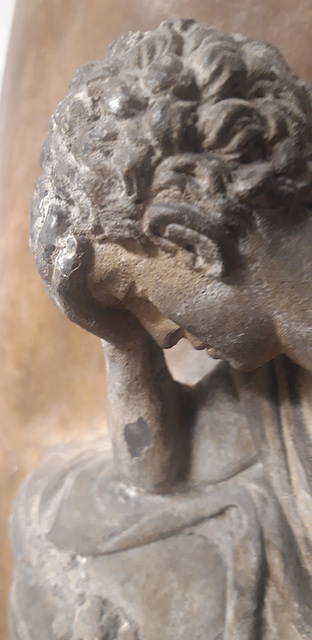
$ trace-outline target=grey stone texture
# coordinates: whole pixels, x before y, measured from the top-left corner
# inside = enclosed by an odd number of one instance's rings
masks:
[[[200,26],[189,19],[163,23],[156,31],[129,33],[110,46],[105,60],[82,66],[72,81],[70,92],[54,113],[42,156],[43,172],[37,183],[33,199],[31,244],[39,272],[53,301],[73,321],[102,339],[107,368],[108,418],[112,447],[104,440],[55,448],[23,485],[13,511],[11,531],[17,565],[11,592],[10,620],[12,640],[174,640],[295,640],[312,638],[311,503],[311,329],[312,87],[292,72],[272,44]],[[173,380],[162,352],[183,338],[223,362],[193,387]]]

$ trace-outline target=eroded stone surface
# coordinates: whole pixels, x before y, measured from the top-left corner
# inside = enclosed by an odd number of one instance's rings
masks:
[[[268,44],[200,26],[189,20],[163,23],[155,32],[128,34],[110,46],[106,60],[84,66],[74,78],[69,96],[60,104],[51,121],[51,132],[43,150],[43,175],[38,181],[33,202],[32,246],[41,276],[52,299],[71,320],[102,338],[107,363],[108,411],[115,466],[94,448],[78,454],[73,448],[46,463],[29,479],[16,506],[13,533],[18,564],[10,602],[13,640],[27,634],[50,633],[51,638],[71,638],[82,633],[142,636],[148,640],[179,637],[261,639],[311,637],[310,409],[312,357],[309,347],[311,277],[311,195],[312,97],[310,85],[293,74],[278,51]],[[226,363],[192,389],[173,380],[161,352],[183,337]],[[38,567],[38,558],[46,558],[43,566],[27,578],[27,567]],[[89,584],[92,594],[81,591],[80,578]]]

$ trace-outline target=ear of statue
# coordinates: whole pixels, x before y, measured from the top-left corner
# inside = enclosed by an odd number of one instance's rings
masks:
[[[188,265],[193,269],[199,271],[203,271],[216,278],[221,276],[223,269],[223,261],[217,243],[210,237],[194,230],[175,223],[167,225],[163,235],[168,241],[182,248],[185,252],[185,258]]]

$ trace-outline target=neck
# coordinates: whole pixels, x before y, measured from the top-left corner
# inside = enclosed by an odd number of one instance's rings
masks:
[[[299,319],[294,322],[289,322],[289,317],[285,318],[283,313],[276,316],[277,331],[281,338],[281,350],[287,357],[303,368],[312,373],[312,322],[308,324]]]

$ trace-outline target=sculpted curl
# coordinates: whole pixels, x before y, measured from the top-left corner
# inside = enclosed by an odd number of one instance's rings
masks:
[[[190,20],[163,22],[156,31],[129,33],[109,46],[105,60],[82,66],[71,82],[70,93],[60,104],[51,119],[51,130],[42,155],[43,174],[38,180],[32,207],[32,246],[41,275],[49,286],[56,262],[67,278],[78,265],[79,247],[91,229],[94,243],[115,242],[135,251],[148,251],[157,244],[172,252],[179,243],[179,225],[204,235],[214,234],[222,248],[225,235],[236,245],[247,224],[253,224],[260,216],[271,224],[280,212],[288,221],[297,204],[303,212],[310,212],[312,204],[312,88],[290,70],[277,49],[267,43],[201,26]]]

